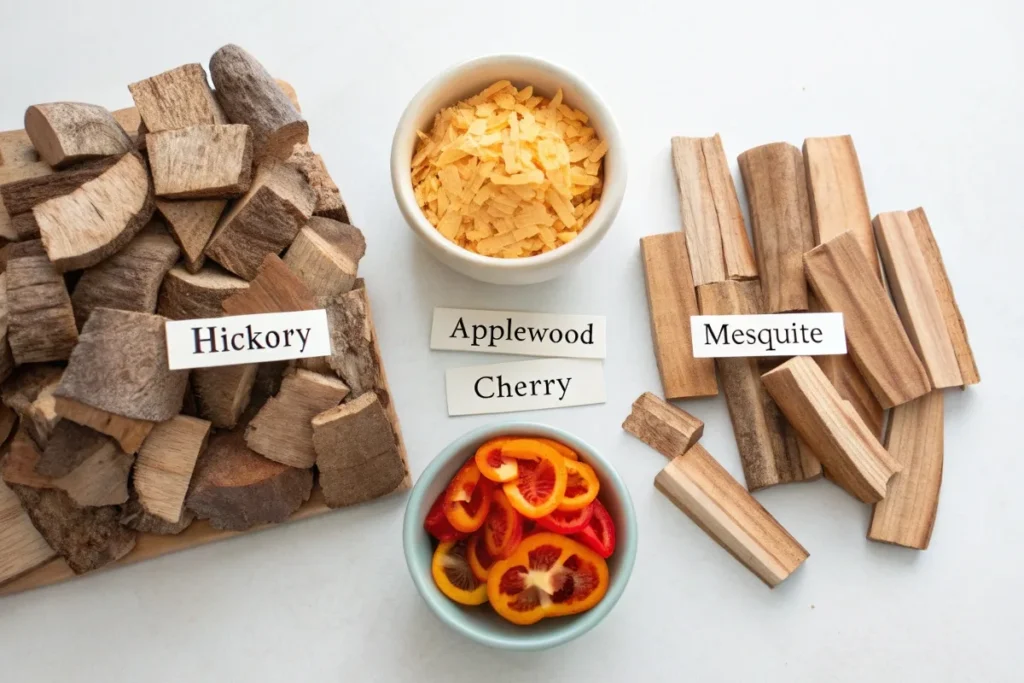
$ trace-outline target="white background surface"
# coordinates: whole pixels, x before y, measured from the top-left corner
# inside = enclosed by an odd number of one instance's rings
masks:
[[[607,314],[609,321],[608,404],[525,415],[573,431],[611,455],[631,489],[642,533],[631,586],[608,619],[583,639],[551,652],[515,655],[481,648],[450,632],[427,611],[407,575],[400,542],[403,496],[0,601],[0,681],[547,681],[1021,681],[1023,455],[1020,447],[1022,313],[1018,299],[1024,214],[1019,196],[1023,171],[1022,5],[1014,0],[691,2],[432,2],[334,1],[163,2],[151,10],[138,2],[3,2],[0,14],[0,129],[20,128],[25,105],[55,100],[82,100],[116,108],[132,104],[125,84],[189,61],[204,62],[224,42],[239,42],[297,88],[316,149],[323,154],[370,246],[363,266],[415,476],[449,440],[496,417],[446,418],[443,380],[445,367],[501,359],[428,351],[431,310],[436,305]],[[923,554],[865,541],[870,509],[826,482],[778,487],[756,496],[811,551],[810,560],[780,588],[770,592],[652,488],[663,458],[622,432],[619,426],[635,396],[659,386],[650,340],[637,241],[641,235],[680,228],[668,144],[671,134],[709,135],[720,131],[730,160],[749,147],[782,139],[799,145],[806,135],[854,134],[873,212],[926,206],[954,284],[985,383],[947,398],[945,479],[932,548]],[[516,290],[480,285],[449,272],[418,248],[393,202],[387,167],[391,135],[403,107],[422,83],[453,62],[503,50],[533,53],[577,70],[605,97],[626,137],[630,177],[625,204],[608,237],[580,270],[556,282]],[[704,443],[736,477],[742,475],[722,397],[685,403],[708,424]]]

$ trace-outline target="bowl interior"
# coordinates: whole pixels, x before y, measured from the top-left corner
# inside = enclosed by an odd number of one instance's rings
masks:
[[[584,248],[593,239],[598,239],[603,231],[599,226],[608,227],[619,206],[625,189],[625,164],[619,134],[607,108],[597,95],[577,76],[562,68],[532,57],[509,55],[500,55],[473,60],[449,69],[427,84],[411,102],[398,126],[392,150],[392,170],[396,193],[408,220],[414,223],[421,235],[450,251],[470,260],[506,268],[519,268],[538,264]],[[594,128],[599,138],[607,140],[610,146],[604,158],[604,184],[601,204],[585,230],[572,242],[544,254],[516,259],[504,259],[479,255],[461,248],[447,240],[436,231],[417,206],[412,187],[410,164],[417,141],[416,130],[429,132],[437,112],[479,92],[493,83],[505,79],[510,80],[518,89],[533,84],[536,94],[551,97],[562,87],[564,103],[587,113],[590,118],[588,124]]]
[[[559,429],[535,423],[503,423],[474,430],[454,442],[437,456],[417,482],[409,499],[405,518],[404,541],[407,562],[415,585],[435,614],[451,627],[478,642],[495,647],[519,650],[541,649],[565,643],[593,628],[610,611],[621,595],[627,583],[635,560],[637,537],[634,512],[626,486],[608,462],[587,443]],[[443,595],[433,582],[430,569],[433,550],[432,540],[422,526],[431,505],[465,461],[473,455],[478,447],[491,438],[503,435],[543,436],[561,441],[578,452],[581,458],[595,469],[601,483],[600,498],[615,522],[617,536],[615,553],[608,559],[610,583],[606,596],[591,610],[578,615],[548,619],[527,627],[517,626],[502,619],[489,606],[467,607],[456,604]]]

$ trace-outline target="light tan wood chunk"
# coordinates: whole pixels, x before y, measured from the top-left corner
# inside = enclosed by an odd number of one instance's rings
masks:
[[[928,373],[932,386],[939,389],[963,385],[959,366],[940,305],[936,287],[933,283],[925,257],[917,242],[916,232],[907,212],[889,212],[877,215],[873,223],[886,275],[898,313],[909,338]]]
[[[224,313],[222,306],[224,300],[249,288],[248,282],[226,272],[214,265],[208,265],[197,273],[191,273],[181,266],[173,267],[165,276],[159,298],[157,312],[161,315],[173,320],[221,317]]]
[[[63,278],[48,258],[40,240],[12,244],[6,273],[8,320],[8,342],[16,364],[46,362],[68,359],[78,339],[72,304]]]
[[[852,232],[872,272],[881,280],[881,273],[860,164],[851,135],[805,139],[803,149],[809,199],[815,243],[820,245],[847,231]]]
[[[98,452],[113,444],[109,437],[72,421],[60,419],[46,441],[39,459],[35,466],[35,471],[44,477],[59,478],[69,474]]]
[[[191,376],[192,389],[196,403],[197,415],[211,422],[216,428],[227,429],[234,428],[249,404],[258,369],[257,363],[230,366],[193,369]]]
[[[764,302],[764,313],[808,311],[808,295],[803,266],[803,254],[814,246],[807,193],[803,158],[799,149],[787,143],[774,143],[747,150],[738,157],[750,212],[754,244]]]
[[[689,317],[699,313],[687,249],[687,240],[683,233],[668,233],[645,237],[640,240],[655,354],[665,397],[671,399],[716,395],[718,391],[713,358],[693,358]]]
[[[65,476],[52,480],[53,488],[64,491],[76,505],[83,507],[99,507],[111,505],[119,505],[128,501],[128,479],[135,457],[121,450],[113,440],[107,439],[103,446],[95,451],[80,465]]]
[[[918,208],[909,212],[910,221],[915,231],[917,244],[923,254],[945,323],[957,360],[964,387],[980,382],[980,375],[968,339],[965,324],[956,301],[950,280],[946,271],[939,248],[923,208]]]
[[[177,262],[180,250],[161,223],[152,222],[121,250],[98,264],[85,270],[75,287],[71,300],[77,325],[80,329],[94,310],[99,307],[148,313],[155,313],[162,282],[166,273]]]
[[[847,231],[808,252],[804,257],[807,276],[815,294],[826,310],[843,313],[849,352],[883,409],[907,402],[930,391],[931,385],[927,372],[918,357],[880,280],[875,278],[852,233]]]
[[[634,401],[630,414],[622,424],[623,429],[666,457],[673,458],[684,453],[703,436],[704,424],[701,420],[647,391]]]
[[[107,109],[97,105],[72,102],[57,102],[30,106],[25,113],[25,130],[41,158],[52,167],[59,168],[83,161],[130,152],[133,148],[132,140]]]
[[[773,588],[790,576],[810,555],[700,444],[696,444],[683,455],[675,457],[656,477],[654,485],[714,540],[769,586]]]
[[[333,180],[328,171],[321,155],[314,153],[307,143],[296,144],[286,163],[297,169],[307,181],[315,194],[316,200],[314,211],[314,215],[336,220],[345,223],[349,221],[348,212],[338,187]]]
[[[147,513],[158,517],[172,524],[180,521],[196,461],[205,447],[212,424],[206,420],[180,415],[155,426],[139,451],[133,477],[133,483],[142,509]]]
[[[351,290],[357,276],[358,262],[352,260],[349,256],[322,237],[311,227],[306,226],[301,229],[282,260],[303,281],[314,296],[333,296]]]
[[[156,199],[155,204],[156,209],[162,215],[173,237],[180,247],[185,261],[185,266],[188,271],[194,273],[201,269],[205,261],[204,250],[227,204],[227,200],[170,200]]]
[[[744,223],[737,195],[720,137],[716,135],[709,138],[672,137],[672,155],[680,193],[682,222],[690,258],[690,264],[694,284],[699,285],[729,279],[748,279],[757,277],[757,267]]]
[[[316,454],[316,462],[326,502],[329,507],[341,507],[365,502],[402,489],[408,476],[408,468],[387,415],[376,394],[369,392],[357,398],[321,413],[312,419],[313,441]]]
[[[269,253],[247,288],[224,299],[222,305],[223,311],[229,315],[238,315],[306,310],[313,310],[317,308],[317,302],[305,284],[278,256]]]
[[[142,120],[147,130],[152,133],[204,124],[225,124],[227,120],[208,84],[205,71],[199,63],[184,65],[138,82],[133,83],[128,86]]]
[[[140,149],[144,148],[144,140],[146,128],[142,123],[141,117],[136,107],[128,107],[112,111],[111,115],[128,135],[136,149]]]
[[[248,192],[234,204],[222,218],[206,248],[206,255],[244,279],[253,280],[266,255],[277,255],[291,244],[300,229],[311,216],[315,205],[315,195],[303,177],[292,167],[282,164],[269,164],[259,168]]]
[[[901,467],[882,446],[876,437],[852,407],[841,398],[813,360],[808,357],[795,357],[761,376],[765,387],[786,417],[836,481],[852,495],[864,502],[873,503],[885,497],[887,482]]]
[[[903,468],[891,481],[886,498],[876,504],[868,534],[870,539],[922,550],[927,549],[935,522],[942,477],[944,452],[943,435],[943,394],[940,389],[915,400],[892,409],[886,436],[886,449]]]
[[[202,125],[147,134],[146,141],[155,194],[160,197],[170,199],[220,199],[240,196],[248,190],[252,179],[252,138],[248,126],[236,124]]]
[[[32,523],[28,515],[23,509],[19,499],[7,485],[0,481],[0,585],[15,578],[51,560],[56,554]]]
[[[123,247],[149,222],[154,210],[153,191],[146,163],[137,152],[123,156],[111,167],[69,194],[45,201],[32,209],[47,255],[60,272],[81,269],[97,264]]]
[[[298,370],[284,376],[279,392],[267,401],[245,429],[245,441],[249,448],[265,457],[289,466],[303,468],[312,467],[318,458],[313,448],[313,431],[311,420],[320,413],[336,406],[349,394],[349,388],[340,380],[304,370]]]
[[[753,491],[779,484],[817,479],[822,475],[821,466],[788,432],[785,420],[762,386],[759,359],[754,357],[715,358],[721,389],[725,396],[748,490]],[[758,281],[726,281],[699,286],[697,290],[701,311],[705,315],[755,315],[762,312],[761,293]]]

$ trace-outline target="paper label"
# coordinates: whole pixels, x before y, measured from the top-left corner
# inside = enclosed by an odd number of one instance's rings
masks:
[[[793,313],[787,314],[690,316],[693,356],[699,358],[827,355],[841,355],[847,352],[843,313]]]
[[[446,370],[446,383],[449,416],[536,410],[602,403],[606,401],[604,380],[603,361],[587,359],[543,359],[537,360],[453,368]]]
[[[431,336],[431,348],[437,350],[451,350],[551,357],[588,358],[606,358],[606,326],[604,316],[569,315],[527,312],[435,308]]]
[[[165,324],[169,366],[171,370],[232,365],[325,356],[332,354],[326,311],[321,309],[301,311],[233,316],[216,318],[169,321]]]

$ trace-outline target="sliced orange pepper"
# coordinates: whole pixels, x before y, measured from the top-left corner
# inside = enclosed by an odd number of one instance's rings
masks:
[[[440,591],[454,601],[466,605],[480,605],[487,601],[487,587],[474,576],[467,558],[468,543],[466,539],[450,541],[440,543],[434,553],[431,568],[433,578]]]
[[[506,437],[500,437],[487,442],[477,449],[475,456],[475,461],[482,474],[491,481],[502,483],[514,480],[518,475],[518,464],[515,458],[502,456],[501,447],[510,439]]]
[[[567,472],[567,483],[564,497],[558,506],[558,510],[569,511],[578,510],[586,507],[597,498],[600,485],[596,472],[586,463],[570,460],[564,460]]]
[[[445,515],[452,527],[459,531],[469,533],[476,531],[483,525],[489,511],[493,487],[492,483],[483,477],[474,460],[469,460],[451,481],[445,494],[444,507]]]
[[[502,446],[502,455],[518,459],[519,477],[514,481],[503,484],[503,490],[511,505],[524,516],[531,519],[537,519],[545,516],[557,509],[565,494],[567,479],[566,460],[551,447],[534,439],[512,439]]]
[[[467,550],[467,557],[471,571],[476,579],[482,582],[486,582],[489,572],[495,561],[495,558],[488,554],[481,533],[475,533],[469,539]]]
[[[606,594],[609,582],[608,568],[605,560],[588,548],[569,538],[551,532],[541,532],[524,539],[514,554],[507,559],[497,561],[490,570],[487,582],[487,596],[493,608],[506,620],[519,625],[533,624],[544,618],[580,613],[595,606]]]
[[[523,538],[523,518],[510,503],[507,497],[501,489],[496,489],[492,495],[492,501],[487,519],[480,531],[488,554],[494,558],[502,558],[510,556]]]
[[[561,455],[565,458],[571,460],[579,460],[579,458],[575,451],[561,443],[552,439],[544,438],[536,438],[536,440],[549,446],[556,450]]]

